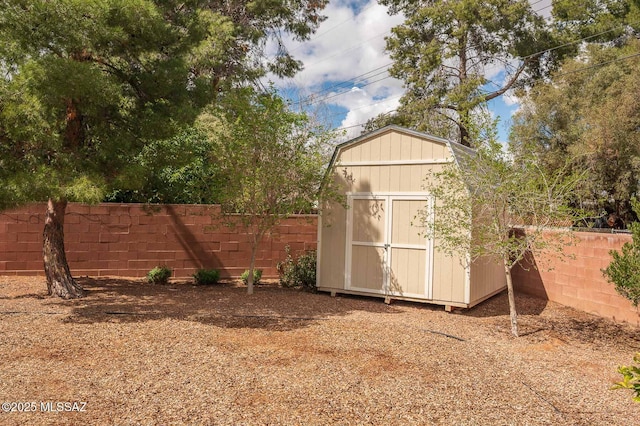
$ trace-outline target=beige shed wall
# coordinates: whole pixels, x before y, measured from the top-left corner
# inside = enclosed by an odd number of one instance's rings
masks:
[[[475,260],[471,266],[470,273],[471,281],[473,284],[470,289],[470,304],[475,305],[488,297],[500,291],[506,287],[506,277],[504,268],[504,264],[500,259],[485,257]]]
[[[342,186],[346,192],[357,193],[391,193],[422,192],[425,178],[429,172],[441,170],[446,161],[451,160],[447,147],[443,143],[401,133],[390,131],[341,149],[335,162],[336,166],[334,177]],[[347,211],[340,205],[332,205],[324,208],[320,231],[319,259],[319,288],[324,289],[345,289],[345,262],[347,234],[346,223]],[[466,292],[468,278],[466,268],[460,258],[448,256],[435,249],[433,253],[432,301],[462,305],[468,303]],[[369,166],[357,163],[374,163]],[[420,161],[428,164],[414,164]]]
[[[384,192],[422,192],[426,175],[431,171],[435,171],[439,170],[444,166],[441,164],[398,164],[396,165],[354,166],[340,166],[339,171],[345,171],[353,178],[353,182],[348,187],[348,192],[355,192],[366,193],[375,192],[379,193]]]
[[[456,256],[449,256],[438,249],[438,241],[434,240],[434,256],[432,292],[433,301],[457,303],[460,304],[466,304],[465,295],[465,288],[467,281],[466,269],[462,260]]]
[[[344,289],[346,251],[346,209],[340,205],[335,203],[323,207],[319,223],[318,265],[319,265],[317,278],[319,287],[331,289]]]
[[[398,161],[407,160],[444,159],[450,157],[446,147],[444,144],[406,134],[390,131],[370,139],[366,139],[342,150],[339,160],[339,162],[347,164],[353,162]]]

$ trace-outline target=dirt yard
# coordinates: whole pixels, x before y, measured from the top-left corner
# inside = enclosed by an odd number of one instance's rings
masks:
[[[517,297],[522,337],[510,336],[506,295],[499,295],[475,308],[447,314],[442,307],[396,302],[386,306],[380,299],[310,294],[271,285],[257,287],[255,294],[247,297],[245,289],[232,283],[207,288],[179,282],[164,286],[145,284],[142,280],[79,278],[89,296],[72,302],[47,297],[44,278],[0,277],[0,401],[4,403],[0,423],[4,425],[224,425],[361,425],[632,425],[640,419],[640,404],[633,404],[631,391],[609,389],[618,378],[617,365],[630,363],[635,352],[640,351],[640,329],[617,324],[548,302],[524,296]],[[6,408],[30,412],[6,412]]]

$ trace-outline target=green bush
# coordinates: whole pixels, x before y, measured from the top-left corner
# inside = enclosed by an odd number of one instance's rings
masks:
[[[195,284],[200,285],[208,285],[217,284],[220,278],[220,274],[218,270],[212,269],[200,269],[193,275],[195,282]]]
[[[167,284],[169,279],[172,274],[172,270],[164,265],[155,267],[147,273],[147,282],[154,284]]]
[[[286,259],[282,262],[278,263],[277,267],[280,277],[280,284],[284,287],[301,287],[306,290],[316,292],[316,251],[309,251],[294,260],[291,254],[290,247],[286,246],[285,250],[287,255]]]
[[[613,387],[613,389],[632,389],[636,395],[633,398],[634,401],[640,403],[640,353],[637,353],[634,358],[634,362],[638,365],[636,366],[621,366],[618,368],[618,372],[623,375],[623,381],[616,383]]]
[[[259,284],[262,276],[263,271],[260,269],[254,269],[253,274],[253,284],[255,285]],[[246,285],[248,284],[249,270],[245,270],[242,274],[241,276],[242,282]]]
[[[630,300],[636,307],[640,301],[640,223],[634,222],[629,225],[632,235],[632,242],[624,244],[621,252],[613,250],[609,252],[613,259],[607,268],[602,271],[607,280],[614,284],[617,292]],[[640,202],[632,198],[631,202],[634,210],[639,217],[640,215]]]

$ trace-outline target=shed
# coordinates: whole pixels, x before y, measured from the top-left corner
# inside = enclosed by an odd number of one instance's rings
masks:
[[[391,125],[340,144],[336,147],[327,172],[346,198],[346,207],[339,203],[322,204],[318,228],[318,261],[317,286],[319,291],[382,297],[387,301],[398,299],[442,305],[449,311],[454,307],[470,307],[503,290],[507,286],[502,262],[486,259],[468,262],[468,257],[451,256],[437,250],[438,242],[424,237],[423,223],[416,223],[415,217],[421,210],[432,216],[437,213],[436,200],[424,190],[424,180],[429,172],[442,169],[445,164],[453,162],[459,166],[461,157],[473,154],[473,150],[457,143],[412,130]]]

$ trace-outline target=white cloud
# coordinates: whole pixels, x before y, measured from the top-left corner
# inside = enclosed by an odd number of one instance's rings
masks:
[[[321,25],[309,41],[302,43],[290,40],[285,44],[295,58],[303,61],[305,68],[291,80],[275,82],[284,91],[293,89],[303,97],[315,94],[328,106],[333,105],[348,110],[347,114],[338,114],[329,107],[324,109],[336,125],[344,127],[366,122],[369,118],[397,107],[397,103],[403,91],[402,82],[389,77],[386,69],[392,62],[385,50],[385,37],[390,35],[390,28],[403,23],[403,16],[389,16],[385,7],[372,0],[358,7],[356,14],[353,4],[342,2],[331,2],[323,13],[329,17]]]
[[[379,114],[395,110],[404,91],[402,82],[389,77],[385,69],[392,62],[385,50],[385,37],[390,35],[390,29],[404,22],[404,17],[400,15],[389,16],[385,7],[372,0],[362,3],[346,0],[332,0],[322,13],[328,16],[308,42],[286,40],[286,46],[296,59],[303,61],[305,68],[292,79],[276,81],[276,85],[285,93],[291,93],[304,98],[315,94],[314,109],[324,111],[325,119],[340,127],[348,127],[349,135],[358,135],[361,129],[356,126]],[[533,8],[545,17],[549,17],[551,0],[530,0]],[[496,66],[486,69],[489,78],[501,83],[505,75],[503,67]],[[502,99],[507,106],[517,106],[519,101],[513,94],[507,93]],[[318,106],[318,99],[325,100]]]

